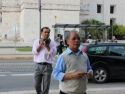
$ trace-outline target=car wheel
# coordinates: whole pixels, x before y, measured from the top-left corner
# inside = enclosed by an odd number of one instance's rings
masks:
[[[93,77],[92,80],[97,83],[102,83],[106,82],[107,78],[108,78],[108,74],[106,69],[102,67],[97,67],[99,68],[94,69],[93,73]]]

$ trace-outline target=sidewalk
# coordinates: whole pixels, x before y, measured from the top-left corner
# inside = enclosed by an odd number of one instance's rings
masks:
[[[97,88],[99,89],[95,88],[97,89],[89,89],[85,92],[87,92],[87,94],[125,94],[125,88]],[[29,90],[27,91],[20,91],[6,92],[0,92],[0,94],[36,94],[35,90]],[[50,89],[49,94],[59,94],[59,90],[51,90]]]
[[[15,50],[15,48],[19,46],[28,47],[32,47],[32,44],[34,43],[25,43],[17,42],[15,45],[15,42],[0,42],[0,48],[1,46],[0,51],[0,60],[33,60],[33,56],[32,52],[20,52]],[[12,47],[14,48],[9,48]]]
[[[0,48],[0,60],[16,60],[14,59],[19,60],[23,60],[21,59],[26,60],[33,60],[33,56],[32,52],[20,52],[15,50],[15,48]],[[23,46],[27,47],[29,47],[27,46],[32,47],[33,43],[25,43],[17,42],[15,45],[15,42],[0,42],[0,47],[5,47],[3,46],[7,47],[10,46],[8,47],[12,46],[11,47],[19,46]],[[125,41],[123,40],[118,40],[118,43],[125,43]]]

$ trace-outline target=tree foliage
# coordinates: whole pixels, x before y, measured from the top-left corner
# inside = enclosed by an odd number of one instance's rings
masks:
[[[121,37],[120,39],[122,39],[123,36],[125,36],[125,26],[119,25],[115,24],[117,25],[113,25],[113,27],[109,29],[109,33],[111,36],[112,32],[114,36]]]
[[[91,33],[93,39],[96,39],[102,37],[103,33],[103,30],[101,29],[88,29],[88,27],[85,31],[85,36],[87,39],[87,32]],[[91,20],[86,20],[81,22],[81,24],[95,25],[105,25],[105,23],[103,23],[100,21],[93,19]]]
[[[123,36],[125,36],[125,26],[114,24],[116,25],[112,25],[114,26],[110,28],[109,27],[108,34],[111,38],[112,34],[117,37],[120,37],[122,39]],[[89,28],[85,29],[85,36],[87,39],[87,34],[88,32],[91,33],[93,39],[96,39],[102,37],[103,35],[104,30],[102,29],[87,29]],[[104,25],[106,24],[102,22],[94,19],[90,20],[86,20],[81,22],[81,24],[95,25]]]
[[[99,25],[105,25],[105,23],[103,23],[100,21],[93,19],[91,20],[86,20],[81,22],[81,24],[86,24]]]
[[[122,36],[125,35],[125,26],[119,25],[121,26],[118,26],[114,32],[115,36],[116,35]]]

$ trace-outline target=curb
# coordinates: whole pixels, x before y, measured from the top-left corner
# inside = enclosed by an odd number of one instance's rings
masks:
[[[0,55],[0,60],[33,60],[33,55],[26,55],[20,54],[22,55],[17,54],[19,55]],[[55,56],[55,60],[57,60],[58,56]]]
[[[86,90],[87,94],[125,94],[125,89],[123,88],[96,88],[92,89],[88,89],[87,92]],[[5,92],[0,92],[0,94],[36,94],[35,90],[28,90],[26,91],[19,91]],[[59,94],[59,90],[57,89],[55,90],[51,90],[50,89],[49,94]]]
[[[92,89],[88,89],[87,91],[87,94],[125,94],[125,88],[96,88]]]
[[[14,55],[16,56],[0,56],[0,60],[33,60],[33,56],[19,55],[21,56],[17,55],[18,56]]]

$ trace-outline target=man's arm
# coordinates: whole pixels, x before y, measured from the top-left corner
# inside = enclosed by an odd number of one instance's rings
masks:
[[[58,42],[58,38],[59,40],[58,36],[55,40],[55,42]]]
[[[90,65],[90,62],[88,58],[87,63],[87,68],[88,74],[88,78],[91,79],[93,75],[93,71]]]
[[[32,53],[35,55],[36,54],[37,55],[41,49],[40,47],[40,43],[39,39],[38,39],[34,41],[32,49]]]
[[[43,44],[44,46],[44,40],[42,38],[40,41],[39,39],[39,44],[37,48],[37,52],[39,52],[41,50],[42,46]]]
[[[53,74],[53,75],[55,79],[60,81],[61,82],[62,82],[65,75],[65,62],[63,58],[61,57],[63,56],[59,56],[55,67],[52,74]]]
[[[51,42],[49,46],[46,51],[46,54],[48,54],[52,56],[55,56],[56,54],[56,47],[55,42],[51,41]]]

